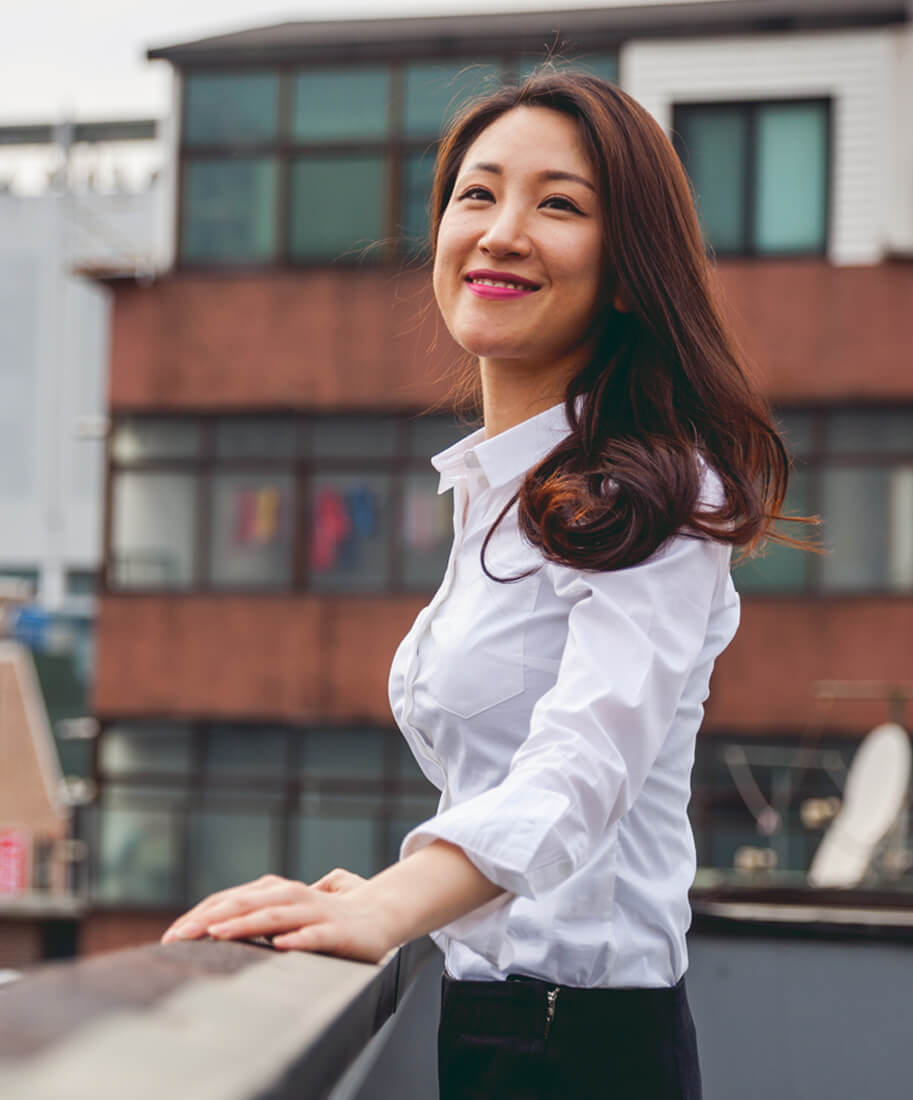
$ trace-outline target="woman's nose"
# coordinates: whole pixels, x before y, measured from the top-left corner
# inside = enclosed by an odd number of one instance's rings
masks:
[[[497,211],[479,241],[479,246],[482,251],[494,255],[526,255],[530,249],[530,243],[522,213],[518,210],[502,206]]]

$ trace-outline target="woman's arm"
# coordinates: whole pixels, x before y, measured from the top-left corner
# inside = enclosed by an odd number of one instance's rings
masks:
[[[275,947],[316,951],[373,962],[379,961],[394,947],[417,938],[473,910],[504,892],[484,876],[458,847],[440,839],[371,878],[340,890],[328,885],[310,886],[271,875],[208,897],[176,921],[161,938],[163,943],[209,935],[219,940],[271,936]]]

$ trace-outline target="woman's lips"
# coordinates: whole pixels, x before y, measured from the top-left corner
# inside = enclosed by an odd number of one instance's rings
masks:
[[[498,279],[488,276],[468,276],[465,281],[469,289],[477,296],[489,299],[505,299],[523,297],[536,292],[540,288],[532,284],[525,285],[508,279]]]

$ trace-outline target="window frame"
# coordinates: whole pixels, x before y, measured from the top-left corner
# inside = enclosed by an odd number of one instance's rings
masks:
[[[251,410],[241,417],[236,412],[188,414],[145,410],[135,413],[119,412],[108,436],[106,471],[105,536],[99,595],[176,597],[199,595],[232,597],[245,596],[281,599],[301,595],[329,598],[429,595],[437,585],[406,584],[403,572],[405,549],[403,530],[403,501],[408,475],[418,473],[435,476],[427,457],[410,446],[413,426],[432,419],[453,423],[463,436],[473,431],[472,425],[460,426],[455,415],[444,410],[427,416],[415,411],[347,411],[330,414],[310,414],[271,410]],[[181,587],[127,586],[114,583],[113,506],[115,481],[120,472],[179,473],[193,477],[197,494],[192,547],[193,574],[190,583]],[[214,476],[223,473],[290,473],[294,490],[291,577],[289,585],[213,584],[210,572]],[[385,582],[379,586],[343,588],[312,586],[309,553],[312,542],[312,489],[316,475],[381,472],[390,480],[391,492],[387,549],[389,562]],[[389,458],[325,457],[299,453],[292,457],[220,457],[217,452],[217,426],[220,421],[269,420],[291,422],[299,441],[314,422],[353,420],[392,420],[395,449]],[[201,425],[200,450],[196,457],[167,458],[163,457],[121,462],[113,456],[114,437],[119,424],[133,420],[157,420],[192,419]]]
[[[846,468],[885,468],[893,466],[913,466],[913,438],[908,450],[886,451],[857,450],[833,451],[828,446],[828,420],[831,415],[862,413],[886,413],[898,410],[898,404],[893,402],[880,402],[863,405],[855,404],[782,405],[774,409],[774,422],[782,415],[805,415],[809,423],[809,448],[803,453],[791,454],[795,469],[804,469],[808,478],[808,515],[821,515],[822,472]],[[739,589],[738,566],[733,571],[734,583],[742,598],[754,601],[838,600],[842,601],[869,600],[874,598],[913,599],[913,589],[897,589],[885,585],[854,588],[829,588],[823,584],[821,555],[795,549],[793,553],[808,553],[808,569],[805,586],[788,589]],[[913,402],[899,406],[913,416]],[[826,522],[820,539],[827,548]],[[796,534],[791,525],[784,525],[785,533]]]
[[[375,861],[378,869],[388,865],[391,840],[402,818],[403,799],[436,800],[440,793],[417,772],[404,778],[399,762],[406,745],[398,728],[369,723],[319,724],[298,725],[285,722],[231,722],[232,727],[243,728],[255,739],[261,730],[283,734],[286,768],[272,776],[207,772],[207,745],[222,723],[214,720],[174,723],[187,731],[190,742],[190,767],[184,775],[168,772],[106,772],[101,765],[101,745],[109,729],[150,726],[167,732],[170,717],[106,717],[93,744],[92,776],[96,793],[92,806],[80,808],[80,834],[88,842],[89,858],[88,876],[94,909],[173,909],[194,903],[191,878],[192,816],[218,805],[218,812],[266,813],[272,816],[277,866],[262,869],[295,878],[298,855],[294,835],[296,819],[302,816],[302,796],[319,795],[356,799],[374,797]],[[171,828],[174,834],[173,896],[160,902],[140,899],[114,900],[99,895],[104,794],[113,788],[119,792],[132,791],[141,801],[142,791],[166,789],[175,798]],[[303,770],[308,735],[331,732],[340,736],[363,731],[382,739],[382,768],[380,778],[310,775]],[[262,802],[251,800],[250,795],[262,794]],[[95,810],[87,818],[86,809]]]
[[[834,96],[785,97],[787,98],[693,100],[679,99],[672,104],[672,139],[674,148],[687,174],[687,154],[683,136],[683,121],[689,114],[708,109],[728,109],[741,114],[746,126],[746,159],[742,200],[742,233],[747,244],[744,249],[718,249],[709,240],[705,242],[708,255],[719,260],[749,260],[769,262],[781,260],[820,259],[829,256],[833,231],[832,221],[835,161],[833,140],[834,134]],[[825,146],[826,163],[824,172],[823,203],[824,239],[821,249],[804,249],[763,251],[758,248],[753,225],[757,195],[758,163],[758,118],[762,109],[769,107],[790,107],[819,106],[824,108]]]
[[[406,157],[435,149],[440,135],[409,135],[405,129],[405,69],[413,64],[464,62],[470,54],[473,63],[499,65],[503,81],[512,80],[530,56],[542,53],[519,44],[514,48],[461,43],[456,53],[429,52],[420,49],[392,56],[338,54],[319,61],[304,59],[269,64],[194,65],[182,70],[176,106],[180,125],[177,153],[177,206],[175,224],[175,267],[185,272],[253,272],[278,269],[311,270],[400,267],[423,261],[427,250],[409,249],[399,231],[404,201],[404,166]],[[359,254],[336,257],[291,257],[288,236],[291,218],[290,165],[298,157],[335,155],[379,155],[386,160],[387,196],[377,246],[368,249],[366,258]],[[273,258],[263,261],[218,262],[184,259],[185,186],[188,163],[198,160],[258,157],[278,158],[277,189],[273,214],[276,248]],[[291,135],[295,76],[300,72],[316,69],[351,68],[358,65],[389,68],[388,132],[386,138],[331,141],[297,140]],[[193,143],[184,141],[188,80],[195,76],[219,73],[240,75],[267,71],[279,74],[277,140],[246,143]],[[586,52],[568,60],[568,66],[586,66],[592,58],[614,55],[617,67],[620,45],[617,36],[588,42]]]

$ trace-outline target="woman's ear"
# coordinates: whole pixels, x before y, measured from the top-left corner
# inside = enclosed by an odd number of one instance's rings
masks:
[[[617,290],[613,299],[613,306],[618,312],[625,313],[631,312],[631,307],[626,295],[621,290]]]

